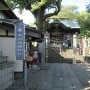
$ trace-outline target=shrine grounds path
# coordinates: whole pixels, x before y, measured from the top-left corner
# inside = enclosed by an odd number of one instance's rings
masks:
[[[43,64],[40,64],[40,69],[32,68],[34,69],[29,68],[28,71],[28,80],[27,84],[28,86],[28,90],[90,90],[90,64],[86,63],[69,64],[66,63],[47,63]],[[25,90],[23,83],[23,79],[17,79],[14,84],[7,88],[6,90]]]

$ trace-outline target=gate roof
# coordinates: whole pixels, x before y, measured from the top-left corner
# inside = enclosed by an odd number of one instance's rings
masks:
[[[56,28],[54,27],[58,28],[56,27],[63,29],[64,31],[68,31],[69,29],[69,33],[70,32],[74,31],[72,32],[76,31],[74,32],[80,32],[80,27],[77,21],[76,20],[66,19],[50,19],[49,22],[49,26],[48,30],[51,30],[49,29],[53,27]]]

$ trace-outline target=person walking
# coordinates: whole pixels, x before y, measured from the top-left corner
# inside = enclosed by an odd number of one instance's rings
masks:
[[[33,64],[39,65],[38,64],[38,50],[34,50],[33,53]]]

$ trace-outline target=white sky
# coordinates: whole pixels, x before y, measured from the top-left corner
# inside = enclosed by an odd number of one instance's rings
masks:
[[[62,0],[62,5],[65,5],[63,6],[68,5],[74,5],[79,7],[79,11],[87,10],[86,9],[86,5],[89,4],[90,0]]]
[[[86,9],[86,5],[88,4],[90,0],[62,0],[62,5],[66,6],[67,5],[74,5],[79,7],[79,11],[82,11]],[[29,23],[33,24],[35,21],[35,19],[33,15],[31,15],[33,14],[29,12],[31,11],[26,11],[25,9],[21,15],[18,13],[18,10],[14,10],[15,14],[21,19],[22,19],[25,24],[31,24]]]
[[[35,19],[33,15],[30,11],[26,10],[25,9],[21,15],[20,15],[18,11],[18,9],[14,10],[14,11],[17,16],[18,17],[22,20],[24,20],[22,21],[26,24],[31,24],[29,23],[33,24],[35,21]]]

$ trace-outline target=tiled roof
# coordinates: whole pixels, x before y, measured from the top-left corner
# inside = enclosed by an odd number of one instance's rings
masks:
[[[67,27],[70,27],[71,29],[76,28],[80,28],[80,27],[77,21],[73,20],[61,20],[59,21]]]
[[[49,22],[49,24],[62,24],[66,27],[68,28],[75,29],[75,28],[77,29],[81,28],[80,27],[77,21],[68,19],[58,19],[54,20],[56,19],[51,19]]]
[[[7,18],[12,19],[19,19],[13,12],[9,7],[4,0],[0,0],[0,11],[4,13],[7,17]]]

